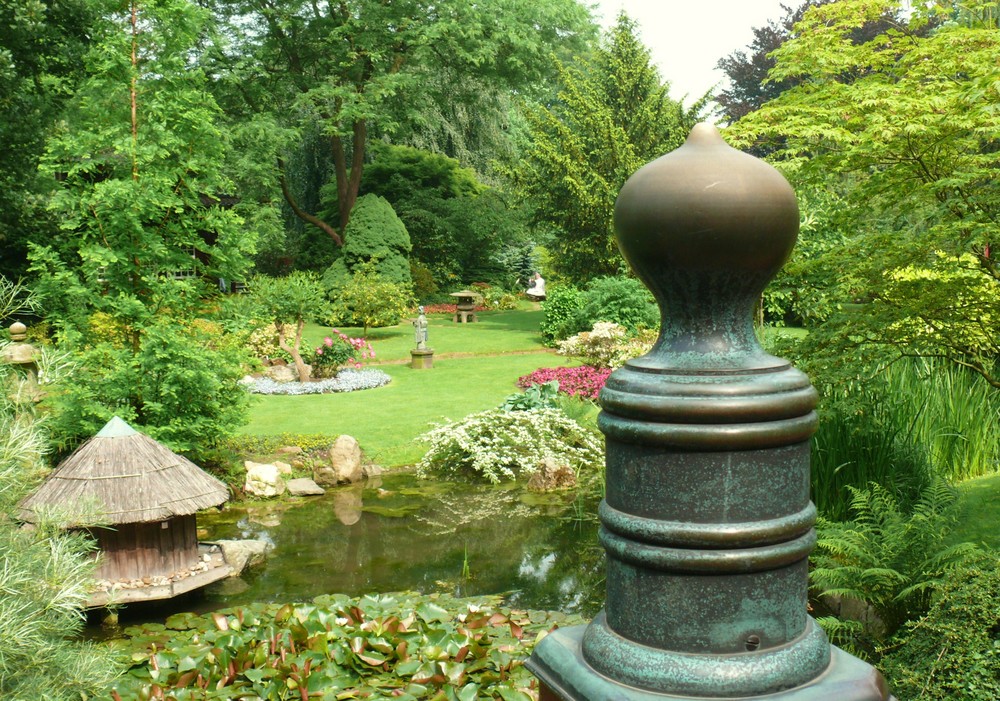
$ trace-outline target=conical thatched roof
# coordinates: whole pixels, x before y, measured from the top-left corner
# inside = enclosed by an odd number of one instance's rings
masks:
[[[158,442],[134,429],[118,417],[113,417],[98,434],[83,444],[60,464],[37,490],[19,503],[19,518],[33,523],[41,511],[69,512],[70,520],[81,526],[83,520],[109,525],[163,521],[175,516],[191,514],[203,509],[220,505],[228,499],[228,490],[225,485],[182,456],[177,455]],[[86,515],[74,516],[73,509],[82,510]]]

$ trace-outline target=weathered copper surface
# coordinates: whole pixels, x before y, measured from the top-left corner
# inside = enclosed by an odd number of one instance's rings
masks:
[[[602,392],[599,424],[606,437],[606,497],[600,508],[601,540],[607,555],[607,596],[605,608],[586,629],[571,629],[542,640],[528,664],[551,692],[564,699],[736,698],[888,700],[885,683],[873,668],[833,648],[807,613],[807,558],[815,543],[815,509],[809,498],[809,440],[816,427],[816,393],[805,375],[759,347],[752,325],[753,308],[763,289],[791,253],[797,234],[799,217],[793,189],[774,168],[725,144],[715,126],[697,125],[683,147],[643,167],[629,179],[617,199],[615,221],[619,247],[636,274],[655,295],[663,316],[659,339],[651,351],[612,374]]]

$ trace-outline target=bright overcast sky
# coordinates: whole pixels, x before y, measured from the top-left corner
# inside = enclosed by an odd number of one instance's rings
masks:
[[[611,27],[622,8],[638,24],[642,41],[650,50],[663,78],[671,83],[670,96],[678,100],[686,94],[685,104],[689,104],[725,78],[725,74],[715,68],[719,59],[747,46],[753,38],[752,29],[783,17],[782,3],[793,7],[799,4],[798,0],[596,0],[596,12],[604,27]]]

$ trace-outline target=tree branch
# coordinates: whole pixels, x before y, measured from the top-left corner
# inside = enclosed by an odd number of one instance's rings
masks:
[[[280,157],[277,159],[279,171],[279,180],[283,196],[295,215],[304,221],[317,227],[325,233],[339,246],[343,246],[343,240],[340,234],[332,227],[320,218],[302,210],[294,198],[290,190],[285,173],[284,161]]]

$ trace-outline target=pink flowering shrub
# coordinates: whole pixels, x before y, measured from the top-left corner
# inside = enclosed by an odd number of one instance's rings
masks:
[[[324,337],[322,344],[315,349],[311,364],[313,369],[313,377],[319,378],[334,377],[341,368],[345,366],[360,368],[363,360],[375,359],[375,352],[370,343],[366,339],[350,337],[335,328],[331,329],[333,336]]]
[[[597,368],[587,365],[578,367],[541,368],[528,375],[520,377],[517,384],[520,388],[525,389],[536,384],[542,384],[554,380],[559,382],[559,392],[569,395],[591,399],[596,399],[600,390],[604,385],[611,372],[611,368]]]

